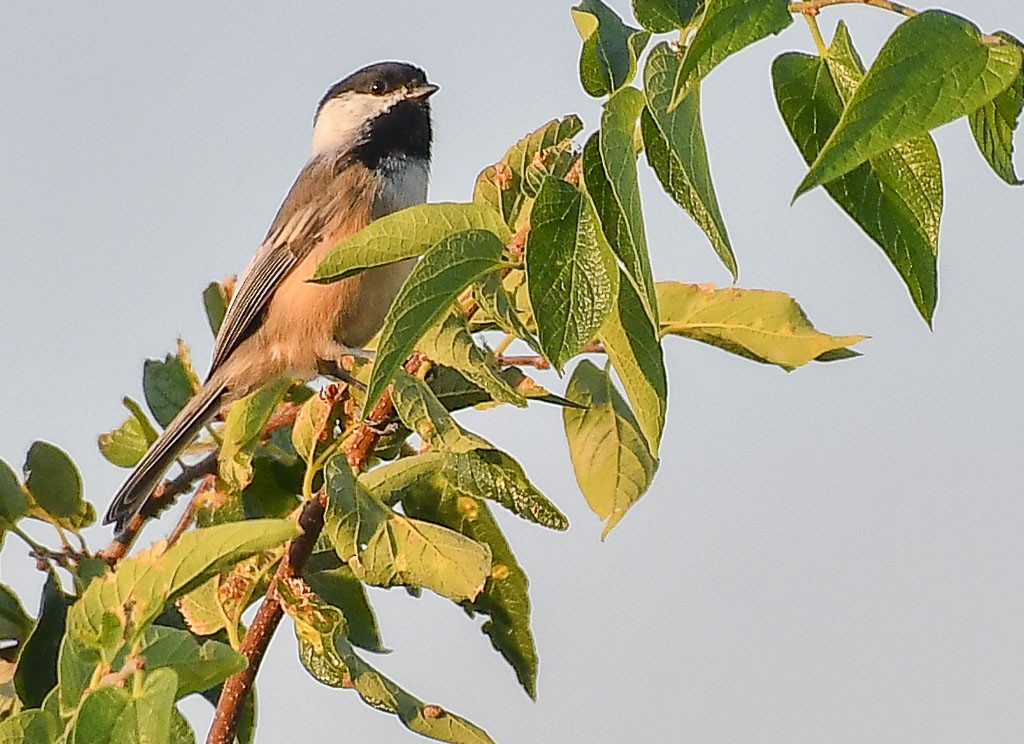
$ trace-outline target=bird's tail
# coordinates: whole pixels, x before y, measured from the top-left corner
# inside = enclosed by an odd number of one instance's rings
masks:
[[[226,391],[225,384],[215,374],[174,418],[160,436],[148,450],[116,494],[104,517],[103,524],[116,523],[116,530],[120,533],[131,519],[141,511],[164,473],[217,411]]]

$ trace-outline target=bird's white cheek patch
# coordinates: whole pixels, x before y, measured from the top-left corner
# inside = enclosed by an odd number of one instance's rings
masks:
[[[383,96],[364,93],[346,93],[325,103],[318,115],[314,125],[312,141],[312,156],[351,146],[360,135],[360,131],[369,120],[391,108],[402,99],[404,93],[400,89]]]

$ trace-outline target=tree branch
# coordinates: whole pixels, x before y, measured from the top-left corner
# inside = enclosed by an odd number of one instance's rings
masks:
[[[212,724],[206,744],[233,744],[242,707],[253,686],[259,667],[275,631],[283,615],[283,609],[277,591],[277,583],[300,577],[323,527],[326,504],[326,490],[322,488],[316,497],[306,503],[298,520],[304,534],[293,539],[267,590],[256,616],[246,633],[239,650],[248,660],[247,668],[225,681]],[[380,435],[375,423],[387,420],[395,412],[390,393],[386,392],[375,405],[366,421],[356,431],[346,449],[347,460],[353,468],[363,469]],[[406,361],[405,368],[410,374],[416,374],[427,360],[424,354],[416,352]]]
[[[807,0],[803,2],[794,2],[789,5],[789,12],[807,15],[817,15],[821,8],[829,6],[844,4],[859,4],[875,7],[900,14],[906,17],[912,17],[919,15],[919,11],[891,0]]]

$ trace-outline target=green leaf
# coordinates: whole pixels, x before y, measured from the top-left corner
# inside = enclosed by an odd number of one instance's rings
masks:
[[[253,469],[252,462],[254,450],[259,443],[265,425],[286,393],[292,381],[282,376],[232,404],[221,432],[222,442],[218,457],[219,476],[234,490],[239,491],[245,488],[252,480]]]
[[[658,455],[667,409],[668,384],[660,340],[635,289],[624,276],[619,285],[619,294],[614,308],[598,336],[618,374],[637,418],[639,426],[651,452]]]
[[[471,723],[435,705],[427,705],[410,695],[371,667],[359,657],[345,636],[345,620],[337,610],[307,596],[295,597],[288,586],[281,586],[283,606],[293,619],[299,643],[300,660],[313,677],[331,687],[354,688],[365,703],[376,709],[396,715],[407,728],[427,738],[457,744],[494,744],[487,734]]]
[[[423,483],[436,481],[447,457],[447,453],[436,451],[428,451],[412,456],[403,458],[361,474],[358,479],[361,485],[384,503],[392,507],[404,498],[407,491],[413,490]]]
[[[432,361],[455,369],[486,392],[491,399],[499,403],[506,403],[525,408],[528,400],[504,379],[495,363],[494,356],[476,345],[463,315],[449,314],[440,324],[427,332],[420,340],[418,346]]]
[[[330,416],[333,409],[333,404],[321,395],[315,395],[307,399],[298,412],[292,431],[292,443],[297,453],[306,463],[310,463],[314,458],[317,446],[329,432]]]
[[[712,69],[729,56],[770,35],[778,34],[792,23],[787,0],[707,0],[707,6],[701,25],[687,47],[673,85],[670,111],[678,107]]]
[[[648,489],[658,466],[657,460],[650,452],[633,414],[612,383],[607,369],[603,371],[585,359],[575,369],[568,386],[567,397],[583,405],[585,409],[563,409],[563,420],[576,479],[590,507],[605,523],[602,539],[609,533]]]
[[[417,488],[403,499],[403,508],[411,516],[443,524],[478,542],[488,545],[492,553],[491,573],[483,593],[475,600],[462,605],[471,615],[480,613],[490,617],[480,630],[489,637],[493,646],[511,665],[520,683],[530,697],[536,699],[538,657],[530,624],[529,582],[525,572],[518,562],[493,515],[485,504],[470,496],[453,497],[441,488]]]
[[[7,527],[12,526],[29,512],[30,502],[14,470],[4,461],[0,459],[0,536]]]
[[[369,651],[380,652],[386,651],[382,644],[376,617],[370,604],[362,582],[357,578],[351,568],[345,565],[333,569],[311,572],[307,572],[304,577],[311,587],[324,602],[341,610],[348,627],[347,637],[354,644]]]
[[[397,413],[404,424],[434,448],[447,452],[463,452],[480,448],[489,448],[490,444],[483,439],[463,429],[450,415],[425,382],[402,371],[395,379],[392,391],[392,399]]]
[[[229,299],[227,289],[221,282],[211,282],[202,293],[204,307],[211,330],[216,337],[226,314]]]
[[[421,337],[444,317],[463,290],[477,280],[498,267],[504,245],[492,231],[474,229],[448,235],[430,249],[412,271],[400,289],[384,321],[376,358],[368,385],[364,410],[368,412],[378,400]]]
[[[106,658],[113,658],[125,648],[130,648],[168,604],[220,572],[253,555],[276,548],[300,532],[294,521],[266,519],[231,523],[188,531],[169,549],[161,542],[119,563],[115,571],[92,582],[68,613],[67,630],[61,651],[60,666],[61,708],[66,710],[74,706],[82,694],[100,657],[95,651],[102,651]]]
[[[191,726],[187,718],[175,707],[172,712],[172,716],[168,744],[195,744],[196,740],[194,731]]]
[[[980,151],[995,173],[1009,185],[1020,185],[1024,183],[1016,174],[1013,162],[1013,136],[1018,126],[1021,113],[1024,108],[1024,70],[1021,70],[1009,87],[990,101],[972,113],[969,118],[971,130]],[[1008,33],[1000,32],[996,36],[1021,48],[1022,43]]]
[[[476,498],[493,500],[520,517],[550,529],[565,530],[569,527],[568,519],[528,479],[520,464],[507,454],[495,449],[476,449],[465,452],[448,454],[441,475],[443,481],[456,493]]]
[[[628,275],[639,289],[653,322],[656,316],[653,282],[644,225],[636,162],[636,132],[638,119],[644,106],[644,97],[636,88],[626,87],[614,94],[605,104],[600,131],[587,142],[583,156],[583,178],[586,192],[592,202],[607,241]],[[600,157],[595,152],[595,136]]]
[[[18,696],[28,708],[40,707],[44,700],[57,683],[57,664],[59,648],[66,629],[66,615],[75,598],[61,591],[56,576],[52,572],[47,574],[42,591],[38,618],[19,652],[19,663],[14,682]]]
[[[826,191],[885,253],[903,279],[919,312],[930,324],[937,300],[936,253],[943,198],[941,166],[936,148],[930,136],[925,134],[880,153],[840,178],[825,184]],[[790,52],[776,59],[772,71],[776,97],[783,118],[805,161],[812,163],[840,118],[845,101],[852,97],[865,74],[845,25],[840,23],[827,59]]]
[[[456,601],[472,599],[480,593],[489,574],[491,557],[489,549],[453,531],[435,524],[406,518],[394,512],[355,480],[344,457],[334,457],[325,468],[329,501],[324,530],[341,559],[348,563],[360,580],[372,585],[387,587],[397,585],[423,587]]]
[[[145,360],[143,372],[143,389],[147,404],[154,417],[162,427],[167,427],[176,414],[181,410],[195,393],[189,372],[180,356],[168,353],[163,362],[153,359]]]
[[[334,644],[349,673],[352,686],[366,703],[376,708],[395,714],[408,729],[428,738],[453,744],[494,744],[492,739],[484,731],[467,720],[436,705],[427,705],[405,691],[362,660],[343,636],[337,632],[334,637]]]
[[[534,350],[539,350],[539,343],[527,324],[525,318],[529,313],[529,307],[519,307],[515,297],[506,287],[501,275],[497,273],[491,273],[480,281],[474,291],[474,296],[484,315],[488,316],[501,330],[522,340]],[[474,320],[480,319],[480,313],[476,314]]]
[[[48,712],[36,709],[37,710],[25,710],[20,713],[0,722],[0,744],[52,744],[56,742],[60,730],[58,720]]]
[[[176,700],[190,694],[207,690],[247,667],[246,658],[226,644],[212,640],[199,641],[194,635],[186,630],[160,625],[153,625],[144,630],[138,652],[145,659],[147,672],[162,668],[174,669],[177,679]]]
[[[538,322],[538,339],[545,357],[559,370],[591,340],[600,328],[612,307],[617,289],[618,272],[612,252],[606,241],[588,200],[575,187],[564,181],[548,179],[541,188],[533,209],[526,253],[526,272],[532,310]]]
[[[666,42],[654,47],[647,60],[644,73],[647,107],[641,116],[641,130],[647,159],[664,189],[693,219],[708,237],[715,251],[736,280],[737,264],[720,210],[712,179],[702,127],[700,85],[694,85],[689,95],[672,111],[668,111],[672,85],[678,73],[680,62]]]
[[[593,97],[600,97],[613,93],[631,81],[635,75],[637,60],[650,38],[649,32],[627,26],[618,15],[600,0],[582,0],[579,5],[572,8],[572,17],[583,42],[579,65],[579,73],[584,90]]]
[[[697,15],[702,9],[704,4],[703,0],[633,0],[632,5],[634,14],[638,22],[645,28],[654,33],[665,33],[684,28],[692,23]]]
[[[971,113],[992,100],[1011,85],[1021,72],[1022,50],[1013,44],[986,45],[976,26],[960,17],[940,11],[927,11],[902,23],[886,42],[868,73],[846,106],[840,120],[797,189],[794,199],[814,187],[844,175],[862,163],[900,143],[919,136],[941,125]]]
[[[111,741],[120,744],[169,744],[174,707],[174,695],[177,684],[175,673],[169,669],[159,669],[145,674],[141,689],[136,697],[125,689],[114,687],[101,687],[90,692],[81,705],[71,731],[69,744],[106,744]]]
[[[762,363],[777,365],[787,370],[801,366],[825,353],[848,347],[866,339],[863,335],[833,336],[819,333],[793,298],[783,292],[732,288],[721,289],[678,282],[658,282],[657,288],[661,313],[661,332],[691,338]]]
[[[477,203],[433,203],[419,205],[379,218],[357,233],[334,247],[318,267],[311,280],[322,283],[337,281],[369,268],[420,256],[448,236],[470,230],[484,230],[493,233],[504,246],[512,237],[502,217],[490,205]]]
[[[130,398],[125,397],[122,402],[130,414],[127,420],[116,430],[98,436],[98,445],[102,455],[111,463],[124,468],[134,467],[141,459],[152,443],[156,441],[158,435],[139,405]]]
[[[573,137],[582,130],[582,123],[578,116],[570,115],[560,119],[552,120],[525,136],[508,149],[500,161],[484,169],[477,178],[474,189],[473,202],[488,204],[501,214],[508,226],[514,229],[519,225],[521,217],[527,213],[531,198],[537,196],[533,181],[544,174],[562,178],[567,165],[564,155],[571,154]]]
[[[6,584],[0,584],[0,641],[15,641],[20,643],[33,628],[34,622],[30,616],[25,612],[17,595]]]
[[[93,510],[82,498],[82,484],[79,472],[72,460],[63,450],[46,442],[38,441],[33,443],[27,454],[24,469],[26,477],[25,485],[34,502],[48,515],[59,520],[66,520],[77,527],[89,525],[95,518]]]

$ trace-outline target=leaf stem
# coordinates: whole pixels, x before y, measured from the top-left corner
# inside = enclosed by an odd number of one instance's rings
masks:
[[[816,15],[808,14],[802,14],[808,25],[810,32],[818,51],[819,57],[826,59],[829,53],[828,47],[822,35],[817,19]]]
[[[806,0],[802,2],[794,2],[789,5],[789,12],[812,16],[816,15],[821,8],[841,4],[859,4],[875,7],[902,15],[909,18],[919,15],[919,11],[891,0]]]
[[[49,553],[49,550],[44,546],[34,540],[17,525],[10,525],[8,529],[22,540],[31,548],[33,552],[39,555],[43,555]]]

